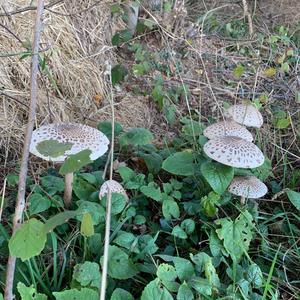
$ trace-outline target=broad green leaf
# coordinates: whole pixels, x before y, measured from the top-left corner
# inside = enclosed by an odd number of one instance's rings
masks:
[[[181,228],[188,234],[192,234],[194,232],[195,228],[195,221],[191,219],[185,219],[180,225]]]
[[[263,274],[260,268],[257,264],[254,263],[250,265],[247,271],[246,277],[247,275],[247,279],[255,288],[259,288],[262,287],[263,281]]]
[[[253,219],[249,212],[245,211],[240,214],[234,221],[229,218],[225,218],[221,219],[215,221],[216,224],[221,226],[221,228],[216,230],[218,236],[223,242],[224,247],[233,260],[238,261],[243,256],[244,252],[248,252],[249,246],[253,236]]]
[[[178,225],[177,225],[173,228],[172,233],[172,235],[181,239],[187,239],[187,235],[185,231]]]
[[[85,263],[75,265],[73,272],[73,279],[74,279],[81,284],[80,285],[85,287],[88,286],[95,287],[99,287],[99,285],[101,277],[98,263],[86,261]]]
[[[41,253],[44,248],[46,241],[46,233],[43,231],[44,225],[43,223],[34,218],[33,218],[28,221],[24,222],[17,231],[13,235],[9,242],[9,246],[10,254],[16,257],[21,258],[22,262],[28,259]]]
[[[46,233],[53,231],[54,228],[67,222],[70,218],[73,218],[80,212],[76,211],[65,211],[60,213],[59,213],[47,220],[44,225],[43,228],[44,233],[48,234]]]
[[[170,156],[163,162],[162,167],[164,170],[172,174],[184,176],[189,176],[194,174],[195,167],[194,160],[194,156],[192,152],[186,151],[182,151],[184,152],[178,152]]]
[[[49,176],[44,176],[40,178],[42,186],[44,187],[48,194],[52,195],[51,196],[58,192],[63,192],[64,190],[64,179],[56,176],[48,175]]]
[[[300,211],[300,193],[298,192],[293,191],[289,189],[286,192],[289,199],[294,206]]]
[[[115,289],[111,296],[110,300],[134,300],[133,296],[127,291],[123,289],[119,288],[118,288],[116,289]]]
[[[209,236],[209,246],[211,253],[213,257],[221,256],[224,248],[221,241],[216,234],[213,229],[212,229]]]
[[[183,258],[177,257],[175,257],[173,261],[174,263],[177,274],[181,282],[190,280],[195,274],[193,264],[188,260]]]
[[[53,140],[49,139],[51,140],[46,140],[39,143],[38,143],[36,147],[39,153],[40,153],[44,156],[54,158],[64,155],[66,151],[70,150],[72,148],[73,144],[71,143],[61,143],[55,140]]]
[[[127,201],[126,197],[122,194],[118,193],[112,193],[111,196],[111,214],[114,215],[121,213],[124,209],[126,205]],[[104,207],[106,207],[107,197],[108,196],[104,196],[101,200],[101,205]]]
[[[74,180],[72,185],[74,194],[81,200],[89,200],[93,193],[97,191],[97,188],[93,185],[88,182],[82,178],[78,176],[74,176]]]
[[[192,291],[186,283],[182,283],[178,291],[177,298],[175,299],[180,300],[193,300],[194,298],[193,292]]]
[[[56,300],[71,300],[69,299],[76,300],[81,300],[85,299],[92,300],[99,300],[99,296],[98,292],[93,289],[87,288],[81,288],[80,290],[76,289],[65,290],[60,292],[53,292],[53,294]]]
[[[146,196],[156,201],[161,201],[162,199],[162,195],[159,187],[158,187],[153,183],[155,182],[151,182],[147,185],[149,186],[142,186],[140,190]]]
[[[33,285],[29,286],[30,287],[25,286],[22,282],[19,282],[17,285],[17,289],[20,295],[22,300],[46,300],[48,299],[46,295],[42,294],[36,292],[36,290]],[[3,297],[1,299],[1,294],[0,297],[1,300]]]
[[[128,29],[123,29],[125,30],[118,31],[112,38],[112,45],[115,46],[119,46],[124,43],[129,41],[132,37],[132,35]]]
[[[276,121],[276,127],[279,129],[285,129],[290,126],[291,122],[291,120],[288,116],[288,118],[281,118]]]
[[[212,286],[207,279],[202,278],[198,277],[195,277],[191,279],[189,283],[191,287],[201,295],[210,296],[212,295],[213,288]]]
[[[90,236],[94,235],[94,228],[91,214],[89,213],[84,213],[82,218],[80,230],[81,234],[82,235],[86,237],[90,237]]]
[[[70,155],[64,162],[61,167],[59,171],[59,173],[63,175],[77,171],[88,164],[92,162],[92,161],[90,158],[91,150],[87,149],[85,149],[73,155]]]
[[[117,64],[111,69],[111,73],[112,85],[115,85],[119,83],[124,80],[124,79],[128,73],[127,69],[122,65],[121,64]]]
[[[156,279],[152,281],[144,288],[141,298],[141,300],[173,300],[173,298],[172,296],[164,286],[163,286],[158,278],[156,278]]]
[[[161,169],[163,161],[162,157],[158,154],[156,153],[153,153],[149,154],[143,154],[140,156],[144,159],[149,172],[153,174],[157,174]]]
[[[136,176],[136,174],[133,170],[128,167],[123,166],[119,166],[118,171],[123,181],[126,182],[130,181],[132,178]]]
[[[97,128],[103,133],[110,139],[111,139],[112,135],[112,122],[110,121],[103,121],[98,124]],[[123,130],[123,128],[121,124],[117,122],[114,122],[114,133],[115,137],[119,135]]]
[[[158,268],[156,274],[159,279],[164,282],[173,281],[177,278],[177,274],[175,268],[171,265],[164,263],[163,263],[158,266]]]
[[[105,209],[99,203],[81,200],[76,203],[79,206],[77,210],[78,212],[77,216],[77,220],[82,221],[83,213],[90,213],[92,218],[93,224],[94,225],[98,225],[100,222],[105,220]]]
[[[32,215],[37,214],[46,210],[51,206],[51,201],[46,197],[40,194],[36,193],[34,194],[32,194],[29,198],[29,209],[30,215]]]
[[[234,176],[234,171],[232,167],[226,166],[222,164],[214,162],[209,162],[201,165],[200,169],[203,176],[210,185],[215,192],[219,194],[222,194],[227,188],[232,180]]]
[[[118,245],[129,250],[130,249],[134,250],[135,253],[137,250],[137,254],[139,252],[137,248],[137,245],[134,245],[134,242],[137,241],[137,237],[133,234],[128,232],[120,232],[118,236],[115,238],[113,242]],[[135,249],[132,249],[133,248]]]
[[[219,204],[220,199],[220,195],[214,192],[210,192],[209,194],[201,198],[201,204],[207,216],[211,217],[215,216],[218,210],[216,206],[217,205]]]
[[[163,203],[162,208],[163,216],[168,220],[172,219],[173,218],[178,219],[180,215],[180,212],[178,204],[173,200],[169,199],[171,200],[164,200]]]
[[[118,247],[116,246],[110,246],[109,249],[109,255],[108,272],[109,276],[115,279],[119,279],[123,280],[125,279],[132,278],[137,272],[135,265],[133,263],[126,253]],[[102,266],[103,257],[101,260],[101,264]]]
[[[120,136],[119,141],[119,142],[122,147],[125,146],[131,145],[136,146],[140,146],[150,144],[154,138],[152,133],[147,129],[143,128],[133,128],[128,131]]]

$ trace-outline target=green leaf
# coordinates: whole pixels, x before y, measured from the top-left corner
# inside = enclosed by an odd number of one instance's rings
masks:
[[[76,196],[81,200],[88,200],[94,192],[98,191],[96,187],[88,182],[82,178],[78,176],[74,176],[73,185],[73,191]]]
[[[263,274],[260,268],[257,264],[254,263],[250,265],[247,271],[247,279],[255,288],[259,288],[262,287],[263,283]]]
[[[151,182],[147,185],[149,186],[142,186],[140,189],[141,192],[146,196],[156,201],[161,201],[162,199],[162,195],[159,187],[156,187],[155,183],[153,182]]]
[[[162,85],[160,84],[155,84],[155,85],[154,89],[153,89],[151,94],[155,102],[157,102],[159,108],[161,111],[164,105],[164,94],[162,90]]]
[[[13,235],[9,242],[9,246],[10,254],[16,257],[21,258],[22,262],[28,259],[41,253],[44,248],[46,241],[46,233],[43,231],[44,225],[43,223],[34,218],[33,218],[28,221],[24,222],[17,231]]]
[[[132,261],[131,261],[126,253],[118,247],[116,246],[110,246],[109,249],[109,255],[108,272],[109,276],[115,279],[119,279],[123,280],[125,279],[132,278],[137,272],[136,268]],[[101,266],[103,261],[103,260],[103,256],[101,260]]]
[[[124,209],[126,205],[127,201],[126,197],[122,194],[116,193],[112,193],[111,196],[111,214],[114,215],[121,213]],[[107,197],[108,196],[104,196],[101,200],[101,205],[104,207],[106,207]]]
[[[99,297],[98,292],[92,289],[88,288],[82,288],[79,290],[75,289],[65,290],[61,292],[53,292],[53,294],[56,300],[71,300],[69,299],[76,300],[81,300],[85,299],[92,300],[99,300]]]
[[[172,217],[176,219],[178,219],[180,215],[180,212],[178,204],[171,198],[170,200],[164,200],[163,203],[162,208],[163,216],[168,220],[172,219]]]
[[[78,213],[76,219],[80,221],[82,221],[83,215],[83,213],[90,213],[92,218],[93,224],[93,225],[97,225],[102,221],[104,221],[105,217],[105,209],[99,203],[81,200],[76,203],[79,206],[77,212],[78,210]]]
[[[143,62],[143,63],[133,65],[132,70],[134,75],[137,77],[141,76],[148,73],[150,69],[150,67],[148,63],[147,62]]]
[[[127,132],[121,135],[119,139],[119,142],[122,147],[125,146],[131,145],[136,146],[140,146],[150,144],[154,138],[152,133],[147,129],[143,128],[132,128]]]
[[[110,139],[112,138],[112,122],[110,121],[103,121],[97,124],[99,125],[96,127]],[[121,124],[117,122],[114,122],[114,133],[115,137],[119,135],[123,130],[123,128]]]
[[[81,235],[86,236],[84,237],[89,237],[93,235],[94,235],[94,228],[91,214],[89,213],[84,213],[82,218],[80,230]]]
[[[200,169],[203,176],[210,185],[215,192],[219,194],[222,194],[227,188],[232,180],[234,176],[234,171],[232,167],[226,166],[222,164],[214,162],[209,162],[201,165]]]
[[[188,260],[183,258],[177,257],[175,257],[173,261],[175,266],[176,271],[178,276],[181,281],[181,282],[190,280],[195,274],[193,264]]]
[[[168,282],[175,281],[176,277],[177,279],[177,274],[175,268],[172,266],[168,264],[163,263],[158,266],[158,268],[156,274],[159,279],[164,282]]]
[[[36,290],[32,284],[30,287],[25,286],[22,282],[19,282],[17,285],[17,289],[20,295],[22,300],[47,300],[47,296],[43,294],[37,293]],[[0,295],[0,300],[1,299],[3,299],[3,297],[1,298],[2,295]]]
[[[238,261],[243,256],[244,252],[248,252],[249,246],[253,236],[253,231],[252,233],[253,227],[253,219],[249,212],[245,211],[238,216],[234,221],[229,218],[225,218],[221,219],[215,221],[216,224],[221,226],[221,228],[216,230],[218,236],[223,242],[225,248],[233,260]]]
[[[118,171],[121,177],[124,182],[128,182],[129,181],[136,176],[136,174],[133,170],[128,167],[123,166],[119,166]]]
[[[201,198],[201,204],[207,216],[211,217],[215,216],[218,210],[216,207],[217,204],[218,206],[220,199],[220,195],[214,192],[210,192],[209,194]]]
[[[193,300],[194,298],[193,292],[192,291],[186,283],[182,283],[178,291],[177,298],[175,299],[180,300]]]
[[[70,218],[74,218],[78,213],[78,211],[65,211],[60,213],[59,213],[52,217],[46,221],[43,227],[43,231],[46,235],[49,232],[53,231],[54,228],[67,222]]]
[[[178,225],[177,225],[173,228],[172,233],[172,235],[181,239],[187,239],[187,235],[185,231]]]
[[[91,150],[87,149],[86,149],[76,153],[78,154],[71,155],[65,160],[61,167],[59,171],[59,173],[63,175],[77,171],[84,166],[92,162],[90,158]]]
[[[110,300],[134,300],[133,296],[127,291],[123,289],[119,288],[118,288],[116,289],[115,289],[111,296]]]
[[[124,43],[129,41],[132,37],[132,35],[128,29],[123,29],[125,30],[118,31],[112,38],[112,45],[115,46],[119,46]]]
[[[122,65],[120,64],[116,64],[111,70],[111,75],[112,85],[115,85],[119,83],[124,80],[124,79],[128,73],[127,69]],[[103,132],[104,134],[104,131]]]
[[[73,272],[73,279],[80,283],[80,285],[85,287],[88,286],[95,287],[99,287],[99,285],[101,278],[99,267],[98,263],[86,261],[85,263],[75,265]]]
[[[195,165],[194,162],[194,156],[192,152],[186,151],[182,151],[184,152],[178,152],[170,156],[163,162],[162,167],[164,170],[172,174],[184,176],[189,176],[194,174]]]
[[[44,187],[48,194],[52,195],[51,196],[58,192],[63,192],[64,190],[64,179],[56,176],[48,175],[49,176],[44,176],[40,178],[42,186]]]
[[[193,289],[195,289],[200,295],[211,296],[212,294],[212,286],[207,279],[202,278],[198,277],[194,277],[189,283]]]
[[[244,74],[245,68],[243,65],[239,64],[238,64],[233,71],[233,75],[237,78],[239,78]]]
[[[213,257],[221,256],[224,248],[221,241],[213,230],[211,230],[209,237],[209,246],[211,253]]]
[[[181,223],[180,227],[188,234],[192,234],[194,232],[195,228],[195,221],[191,219],[186,219]]]
[[[61,156],[65,154],[65,152],[71,149],[73,145],[72,143],[61,143],[55,140],[53,140],[49,139],[51,140],[46,140],[41,142],[37,144],[36,149],[37,147],[38,152],[47,157],[55,158]]]
[[[42,194],[34,193],[36,194],[32,194],[29,198],[29,212],[31,216],[35,214],[37,214],[46,210],[51,206],[51,202],[48,198],[41,195]]]
[[[298,210],[300,211],[300,193],[298,192],[293,191],[289,189],[286,192],[288,197],[291,202],[297,209]]]
[[[156,279],[152,281],[144,288],[141,298],[141,300],[173,300],[173,298],[172,296],[164,286],[163,286],[158,278],[156,278]]]
[[[133,248],[133,244],[137,239],[137,238],[134,234],[127,232],[121,232],[114,241],[114,243],[120,246],[129,250],[129,249]],[[135,246],[133,250],[135,250],[136,247]]]
[[[291,122],[291,120],[288,116],[288,118],[282,118],[277,120],[276,123],[276,127],[279,129],[285,129],[290,126]]]
[[[140,156],[144,159],[149,172],[153,174],[157,174],[160,170],[162,166],[163,160],[161,156],[159,154],[155,153],[150,153],[152,154],[143,154]]]

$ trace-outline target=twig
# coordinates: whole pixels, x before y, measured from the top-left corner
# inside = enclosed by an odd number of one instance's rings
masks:
[[[38,5],[36,6],[29,6],[22,8],[18,9],[14,11],[4,13],[0,13],[0,17],[3,16],[10,16],[25,12],[30,11],[36,10],[38,9]],[[57,0],[45,5],[44,4],[44,9],[47,9],[53,6],[62,2],[64,2],[64,0]]]
[[[14,97],[9,95],[2,91],[0,91],[0,96],[4,96],[9,98],[15,101],[21,105],[26,106],[24,107],[28,108],[30,107],[26,104],[22,102],[18,99]]]
[[[248,22],[249,31],[249,35],[252,36],[253,34],[253,26],[252,17],[249,11],[248,6],[247,0],[242,0],[244,12],[244,16],[247,16]]]
[[[4,24],[0,23],[0,27],[4,28],[7,32],[11,34],[19,43],[23,44],[23,41],[11,30],[6,26]]]
[[[4,204],[5,195],[6,187],[7,179],[5,178],[4,180],[2,194],[0,208],[0,223],[2,219],[2,217],[3,208]]]
[[[34,126],[34,122],[36,114],[38,85],[37,82],[39,59],[38,53],[42,28],[42,19],[44,8],[44,0],[38,0],[37,7],[36,19],[34,35],[32,60],[31,67],[30,94],[30,105],[28,117],[28,120],[23,149],[21,165],[19,177],[18,192],[14,216],[13,221],[13,229],[12,233],[13,235],[20,226],[21,226],[22,218],[25,206],[25,201],[26,179],[28,168],[29,150],[32,133]],[[16,261],[16,257],[9,255],[7,266],[6,277],[5,296],[5,300],[13,300],[13,288],[14,274]]]
[[[106,300],[105,295],[106,297],[107,274],[108,269],[109,247],[110,232],[111,214],[111,191],[109,186],[108,188],[107,200],[106,209],[106,217],[105,234],[104,249],[102,269],[102,275],[100,289],[100,300]],[[114,136],[115,120],[114,109],[113,94],[111,74],[111,66],[109,66],[110,86],[111,88],[110,99],[112,118],[112,133],[111,138],[110,161],[110,167],[109,180],[112,180],[113,171],[114,149]]]

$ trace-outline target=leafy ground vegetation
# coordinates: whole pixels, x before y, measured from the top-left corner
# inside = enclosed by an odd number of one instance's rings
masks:
[[[213,10],[199,15],[195,13],[197,6],[191,1],[187,17],[179,17],[187,12],[180,5],[176,10],[168,0],[162,5],[142,6],[133,35],[130,20],[132,13],[118,3],[111,4],[111,13],[115,20],[122,20],[124,27],[114,34],[111,42],[116,47],[118,62],[111,68],[111,79],[115,94],[122,89],[134,97],[147,96],[156,109],[158,123],[152,132],[147,128],[124,129],[121,123],[100,120],[96,126],[111,140],[113,128],[115,137],[113,176],[125,189],[128,197],[112,193],[111,229],[109,255],[107,299],[177,300],[208,299],[300,299],[300,213],[300,179],[299,108],[300,98],[299,75],[299,30],[281,26],[256,28],[255,37],[248,37],[248,24],[240,17],[231,17],[225,21]],[[11,222],[18,181],[18,168],[6,176],[6,190],[2,198],[3,213],[0,228],[1,282],[4,287],[7,256],[9,252],[17,257],[14,291],[18,299],[99,299],[99,289],[103,259],[106,205],[106,196],[99,200],[99,189],[107,178],[108,153],[92,163],[89,159],[89,153],[83,152],[70,156],[60,168],[54,165],[33,170],[27,180],[26,207],[23,226],[11,237]],[[233,103],[250,103],[260,110],[264,118],[264,124],[261,129],[252,130],[255,142],[264,153],[265,163],[256,169],[241,169],[225,166],[209,159],[202,149],[207,139],[202,133],[208,125],[223,119],[223,111]],[[268,194],[258,200],[247,199],[245,204],[226,190],[235,175],[254,175],[268,185]],[[65,209],[63,195],[65,187],[63,175],[74,171],[72,206],[69,211]],[[49,56],[42,54],[40,64],[42,73],[48,70]],[[46,151],[61,153],[65,147],[46,144]],[[254,16],[254,24],[261,24],[259,19]],[[158,132],[160,125],[165,130]]]

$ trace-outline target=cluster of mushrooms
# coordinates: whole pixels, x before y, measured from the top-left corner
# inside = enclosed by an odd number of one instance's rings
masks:
[[[225,121],[220,122],[210,125],[204,130],[204,134],[209,140],[203,147],[205,154],[212,159],[225,165],[237,168],[256,168],[260,166],[264,163],[264,156],[260,149],[253,143],[253,136],[245,126],[259,128],[263,125],[263,117],[257,108],[250,104],[239,104],[232,106],[225,110]],[[245,198],[255,199],[263,197],[268,192],[266,185],[254,176],[235,176],[229,186],[228,191],[233,194],[241,197],[241,204],[245,204]]]
[[[35,155],[47,161],[62,164],[68,157],[68,156],[76,154],[83,150],[87,149],[91,151],[90,158],[91,160],[95,160],[105,154],[108,150],[109,140],[102,132],[89,126],[75,123],[59,123],[55,124],[50,124],[42,126],[33,131],[30,147],[30,152]],[[70,145],[70,149],[65,151],[63,154],[55,157],[51,156],[46,156],[39,151],[38,145],[46,141],[54,141],[68,145]],[[121,193],[127,198],[126,192],[118,182],[113,180],[109,180],[104,182],[100,189],[99,196],[100,199],[104,197],[108,193],[109,189],[111,193]],[[68,173],[65,177],[64,203],[67,208],[70,208],[72,201],[72,193],[73,173]]]

